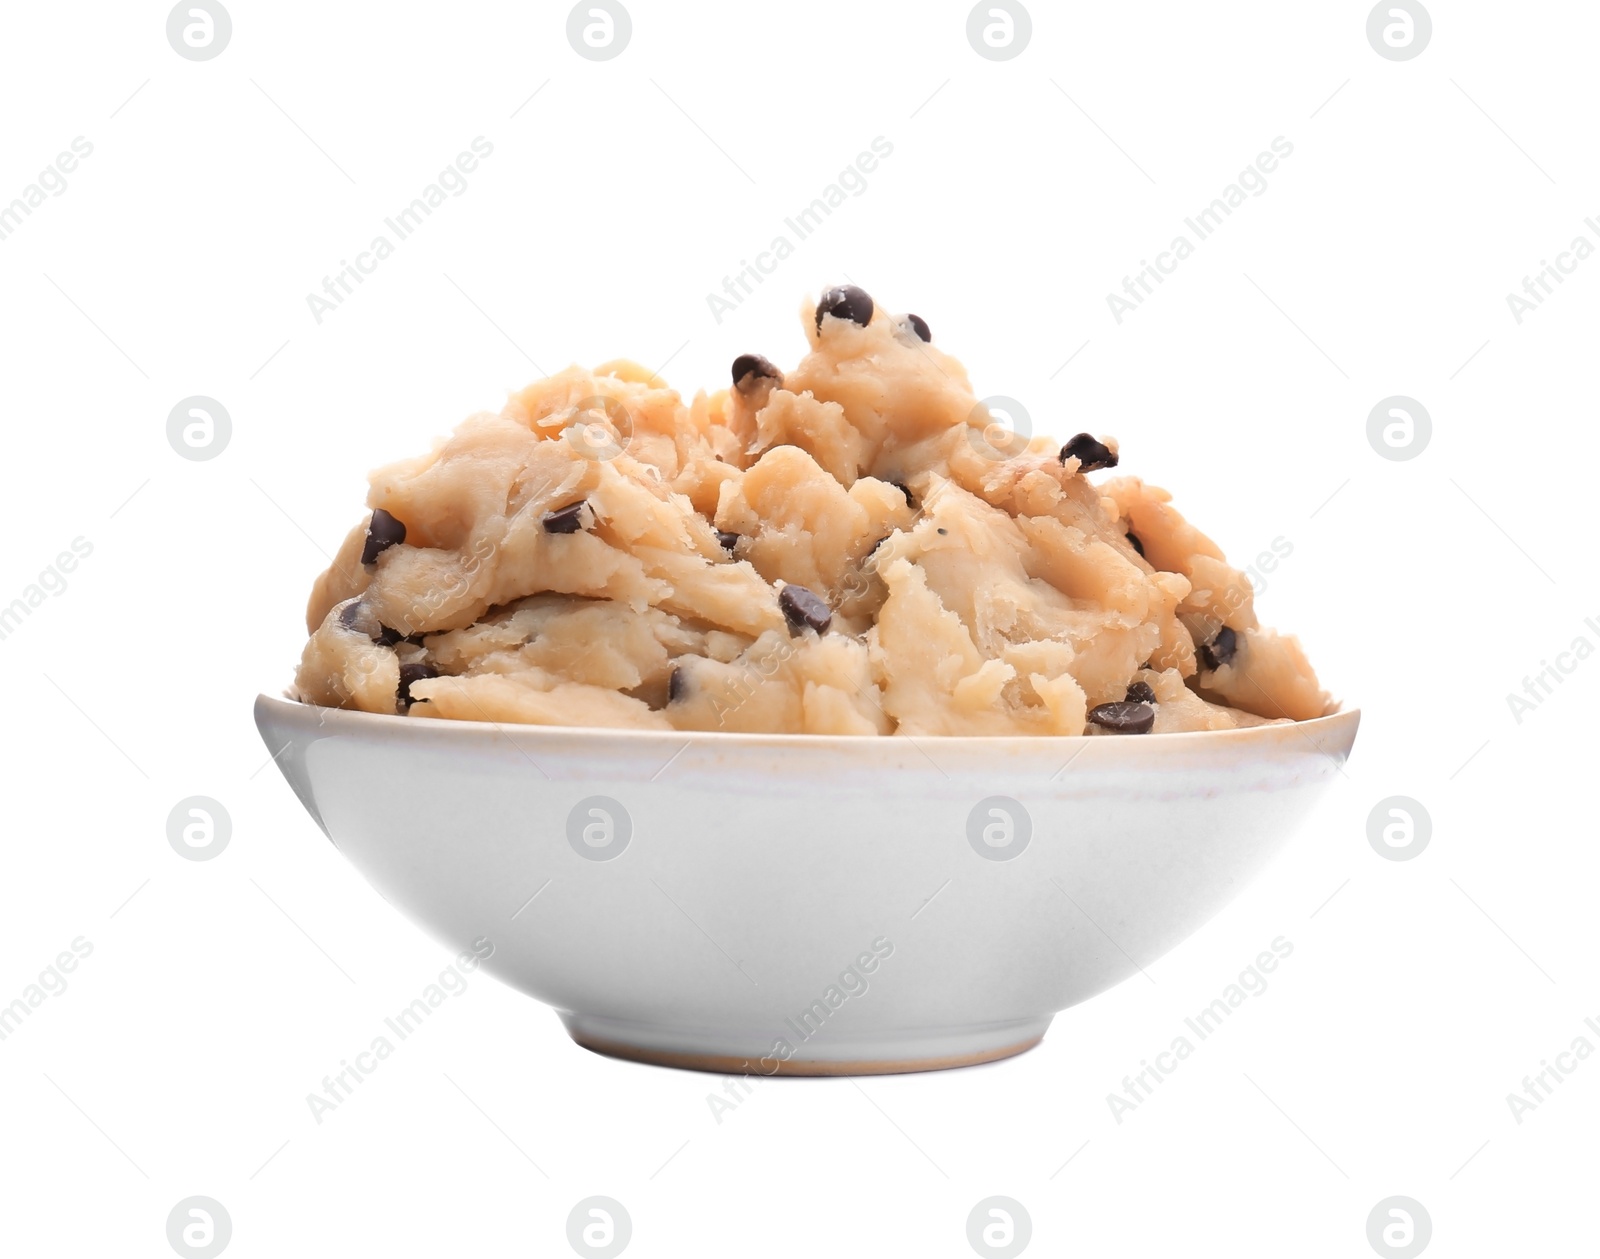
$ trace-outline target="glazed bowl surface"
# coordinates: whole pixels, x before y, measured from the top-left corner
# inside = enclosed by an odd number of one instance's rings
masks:
[[[576,1042],[605,1053],[672,1065],[761,1074],[877,1073],[962,1065],[1005,1057],[1038,1043],[1054,1015],[1145,968],[1220,911],[1290,838],[1351,751],[1360,713],[1346,710],[1306,722],[1216,732],[1067,738],[846,737],[624,731],[441,721],[326,709],[261,695],[254,714],[269,752],[314,821],[383,897],[451,948],[487,953],[484,970],[556,1009]]]

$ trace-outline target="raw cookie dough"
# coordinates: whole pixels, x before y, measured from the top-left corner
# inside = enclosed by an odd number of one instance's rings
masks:
[[[1258,625],[1249,580],[1171,506],[1168,493],[1128,476],[1091,484],[1085,474],[1118,465],[1116,441],[1080,433],[1063,447],[1006,433],[977,399],[961,364],[938,348],[920,317],[882,312],[862,290],[846,285],[801,309],[810,352],[787,374],[757,354],[734,360],[732,387],[685,402],[647,371],[626,360],[562,372],[516,393],[500,413],[473,415],[429,454],[373,473],[366,516],[313,587],[295,692],[304,702],[423,717],[557,725],[864,735],[1133,734],[1222,729],[1320,716],[1330,705],[1297,641]]]

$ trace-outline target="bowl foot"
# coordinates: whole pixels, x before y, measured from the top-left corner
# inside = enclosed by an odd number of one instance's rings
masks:
[[[728,1075],[833,1076],[893,1074],[949,1069],[996,1061],[1024,1053],[1042,1041],[1049,1019],[975,1030],[964,1029],[944,1034],[921,1035],[907,1039],[886,1037],[879,1041],[833,1047],[825,1057],[803,1047],[786,1058],[759,1051],[746,1054],[662,1043],[678,1037],[665,1037],[623,1022],[565,1013],[561,1016],[573,1040],[582,1047],[605,1056],[648,1064]]]

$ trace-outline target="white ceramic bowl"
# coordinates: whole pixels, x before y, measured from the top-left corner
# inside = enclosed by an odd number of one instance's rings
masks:
[[[452,948],[491,950],[485,969],[556,1009],[576,1042],[604,1053],[673,1065],[733,1072],[835,1074],[921,1070],[1004,1058],[1038,1043],[1055,1012],[1098,993],[1150,964],[1218,912],[1287,840],[1351,750],[1360,714],[1350,710],[1300,724],[1206,733],[1080,738],[885,738],[638,732],[452,722],[329,710],[262,696],[254,711],[266,746],[313,819],[385,898]]]

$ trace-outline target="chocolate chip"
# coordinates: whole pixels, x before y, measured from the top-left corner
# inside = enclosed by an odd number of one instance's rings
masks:
[[[1199,646],[1198,653],[1202,665],[1209,670],[1215,670],[1233,659],[1238,649],[1238,634],[1231,628],[1224,624],[1210,643]]]
[[[339,619],[342,626],[351,631],[368,635],[374,644],[392,648],[403,642],[422,646],[425,637],[423,633],[404,634],[399,630],[378,624],[376,633],[370,632],[369,628],[374,622],[370,612],[361,601],[353,601],[341,609]]]
[[[581,500],[565,507],[545,513],[542,519],[543,528],[546,532],[554,534],[573,534],[583,529],[581,514],[587,504],[587,500]]]
[[[919,339],[925,343],[931,343],[931,332],[926,321],[916,314],[908,314],[905,318]]]
[[[772,362],[762,356],[754,354],[745,354],[738,357],[733,361],[731,371],[733,385],[741,393],[751,393],[761,379],[769,379],[781,386],[783,381],[783,374]]]
[[[943,527],[937,527],[937,533],[941,536],[946,536],[948,532],[947,528]]]
[[[374,563],[382,552],[394,545],[404,542],[407,530],[405,525],[383,509],[375,509],[371,517],[360,562],[365,566]]]
[[[789,583],[779,594],[779,605],[791,627],[791,634],[806,628],[814,629],[819,635],[827,631],[831,623],[831,611],[827,603],[810,589]]]
[[[737,543],[741,535],[735,532],[722,531],[718,530],[716,534],[719,543],[730,554],[734,552]]]
[[[1080,460],[1080,470],[1085,472],[1116,467],[1119,461],[1118,456],[1105,445],[1087,433],[1079,433],[1070,439],[1061,449],[1059,457],[1063,465],[1070,457]]]
[[[1132,547],[1141,557],[1145,557],[1145,549],[1139,538],[1130,531],[1126,535],[1126,539]]]
[[[675,666],[669,675],[668,688],[668,703],[675,702],[682,698],[686,690],[687,682],[685,672],[681,666]]]
[[[422,646],[425,635],[421,633],[405,635],[401,631],[379,624],[363,601],[356,600],[348,603],[340,610],[339,619],[341,626],[347,630],[367,636],[375,644],[387,647],[396,647],[401,641]]]
[[[873,299],[865,291],[854,285],[832,287],[824,293],[816,309],[816,322],[819,333],[824,315],[829,315],[865,326],[870,323],[874,309]]]
[[[893,479],[888,479],[887,484],[891,485],[900,490],[905,497],[908,506],[915,507],[915,500],[911,490],[901,481]]]
[[[1153,689],[1148,683],[1141,680],[1131,682],[1127,689],[1126,696],[1126,701],[1152,705],[1157,703],[1157,696]]]
[[[1116,701],[1098,705],[1088,712],[1088,721],[1115,734],[1147,734],[1153,727],[1155,716],[1154,710],[1148,703],[1140,702]]]
[[[410,688],[415,682],[439,676],[439,671],[434,665],[426,663],[401,664],[399,671],[398,701],[402,711],[408,711],[414,702],[410,693]]]

